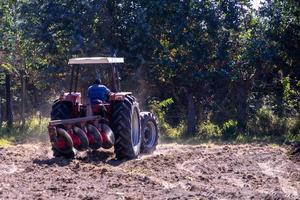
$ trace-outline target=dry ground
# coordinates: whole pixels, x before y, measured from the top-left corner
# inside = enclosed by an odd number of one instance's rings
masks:
[[[48,143],[38,143],[36,144],[24,144],[0,149],[0,199],[122,199],[247,199],[299,199],[300,191],[300,162],[289,159],[284,148],[276,146],[260,145],[256,144],[246,145],[201,145],[193,146],[189,145],[167,144],[159,145],[154,154],[141,156],[139,159],[127,161],[118,161],[113,159],[112,151],[82,152],[73,160],[67,160],[60,158],[52,158],[52,154]]]

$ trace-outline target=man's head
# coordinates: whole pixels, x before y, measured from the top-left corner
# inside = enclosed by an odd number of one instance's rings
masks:
[[[101,80],[99,79],[97,79],[92,83],[97,85],[101,84]]]

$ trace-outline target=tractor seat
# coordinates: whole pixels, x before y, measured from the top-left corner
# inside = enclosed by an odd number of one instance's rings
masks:
[[[99,99],[91,101],[91,104],[94,105],[100,104],[104,103],[100,100]]]

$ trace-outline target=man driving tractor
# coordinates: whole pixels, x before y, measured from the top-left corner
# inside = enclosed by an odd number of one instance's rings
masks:
[[[94,104],[98,104],[100,102],[98,101],[104,102],[108,102],[110,91],[106,86],[101,84],[101,80],[100,79],[96,79],[93,83],[88,89],[88,98],[89,98],[92,105]]]
[[[89,102],[88,113],[90,115],[95,114],[99,114],[103,116],[105,116],[107,111],[105,107],[103,106],[98,107],[101,105],[101,104],[109,101],[109,96],[111,92],[110,91],[105,85],[101,84],[101,80],[100,79],[96,79],[93,83],[88,89],[88,97],[90,104]]]

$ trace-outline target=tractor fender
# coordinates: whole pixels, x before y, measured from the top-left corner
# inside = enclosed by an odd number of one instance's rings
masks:
[[[132,93],[130,92],[120,92],[116,93],[112,93],[109,95],[109,99],[110,103],[112,101],[124,101],[125,97],[125,96],[132,95]]]

